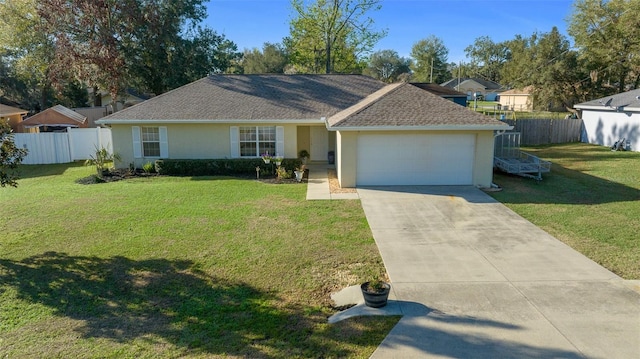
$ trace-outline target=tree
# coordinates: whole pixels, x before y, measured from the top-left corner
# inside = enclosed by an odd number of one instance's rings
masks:
[[[450,62],[447,67],[450,74],[450,79],[459,78],[466,78],[473,77],[475,74],[473,66],[471,64],[462,62],[455,64],[457,63]]]
[[[119,1],[67,0],[39,0],[36,6],[38,15],[42,20],[37,29],[51,36],[55,45],[54,56],[48,76],[59,90],[66,80],[70,78],[87,81],[109,91],[114,100],[122,90],[126,79],[126,70],[121,44],[131,37],[134,29],[138,25],[136,21],[134,0]]]
[[[282,45],[269,43],[268,42],[263,45],[262,52],[259,48],[254,48],[251,50],[245,49],[242,64],[245,74],[285,73],[285,69],[289,62],[289,57],[285,49]]]
[[[500,74],[502,68],[507,61],[509,61],[510,57],[509,49],[504,42],[498,43],[493,42],[489,36],[483,36],[476,39],[473,45],[468,46],[465,50],[467,57],[471,60],[471,64],[474,69],[474,76],[499,83],[501,81]]]
[[[240,56],[235,45],[210,29],[196,26],[207,16],[203,0],[40,0],[37,3],[38,14],[43,23],[38,28],[52,37],[55,48],[50,76],[53,82],[59,86],[71,80],[77,80],[109,91],[114,101],[130,85],[136,86],[137,90],[159,94],[214,72],[223,72]]]
[[[11,128],[6,121],[0,121],[0,187],[4,187],[8,186],[17,187],[17,183],[16,181],[19,177],[15,170],[19,165],[24,157],[27,153],[27,150],[16,147],[14,142]]]
[[[406,58],[400,57],[396,51],[392,50],[381,50],[372,54],[369,60],[367,68],[364,70],[364,74],[385,82],[390,83],[397,82],[402,74],[406,74],[410,73],[411,60]]]
[[[512,59],[504,64],[501,74],[503,84],[516,88],[523,88],[527,86],[533,86],[533,107],[537,109],[546,110],[559,108],[586,100],[579,80],[587,73],[579,63],[577,53],[571,50],[569,40],[560,33],[554,26],[550,32],[540,34],[534,33],[530,38],[525,38],[519,35],[514,39],[506,42]]]
[[[411,55],[414,60],[412,68],[413,72],[413,79],[418,82],[424,82],[443,83],[450,79],[450,74],[448,70],[448,50],[441,39],[431,34],[430,36],[415,43],[412,48]]]
[[[377,41],[386,35],[385,31],[373,31],[373,19],[367,16],[368,11],[379,10],[381,6],[379,0],[316,0],[310,4],[306,4],[304,0],[292,0],[294,15],[290,23],[290,31],[291,35],[285,42],[292,56],[292,63],[303,71],[318,73],[351,72],[360,68],[359,57],[369,53]]]
[[[596,0],[577,0],[574,4],[574,8],[569,21],[568,33],[574,38],[575,44],[579,49],[581,58],[592,72],[591,81],[597,92],[603,93],[603,86],[608,83],[615,85],[618,92],[623,92],[626,88],[627,83],[632,82],[634,87],[638,87],[640,83],[640,33],[640,0],[612,0],[608,1]]]
[[[2,75],[0,79],[0,85],[5,91],[5,96],[27,108],[37,110],[49,107],[52,102],[53,93],[49,76],[55,45],[50,34],[44,31],[33,31],[40,28],[41,20],[37,12],[37,0],[12,0],[10,1],[0,1],[0,64]]]
[[[160,94],[172,89],[194,81],[210,74],[227,72],[242,55],[237,49],[236,44],[208,28],[197,27],[188,34],[182,35],[169,40],[167,34],[167,41],[163,44],[152,44],[146,47],[145,43],[154,43],[151,39],[125,47],[126,54],[125,59],[130,80],[129,85],[141,91]]]

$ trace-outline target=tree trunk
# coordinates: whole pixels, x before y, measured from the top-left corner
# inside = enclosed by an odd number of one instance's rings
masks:
[[[330,41],[327,37],[326,44],[326,60],[325,65],[326,74],[328,74],[332,73],[331,54],[331,46]]]
[[[103,106],[102,105],[102,98],[100,95],[99,90],[97,86],[93,86],[93,100],[94,106],[99,107]]]

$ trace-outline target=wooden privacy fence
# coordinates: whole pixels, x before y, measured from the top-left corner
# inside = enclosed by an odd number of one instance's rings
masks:
[[[581,137],[582,119],[523,119],[521,120],[501,120],[514,127],[512,131],[521,133],[521,145],[527,146],[549,144],[567,143],[574,142],[579,142]]]
[[[14,141],[16,146],[28,149],[28,153],[22,162],[24,164],[42,164],[65,163],[88,159],[95,154],[97,148],[106,148],[109,153],[113,153],[111,134],[111,130],[102,128],[84,128],[80,129],[69,129],[68,132],[54,133],[18,133],[14,134]]]

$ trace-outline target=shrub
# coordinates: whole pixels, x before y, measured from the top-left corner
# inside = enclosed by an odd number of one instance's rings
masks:
[[[285,167],[283,166],[278,166],[276,170],[277,178],[281,180],[283,179],[287,179],[291,178],[292,172],[293,171],[287,171]]]
[[[249,159],[196,159],[192,160],[186,159],[170,159],[156,160],[155,165],[156,171],[161,175],[187,176],[240,175],[249,175],[254,176],[256,172],[256,167],[261,167],[261,174],[272,173],[273,169],[272,164],[265,164],[261,158],[253,158]],[[282,167],[294,168],[301,165],[300,159],[284,159],[282,162]]]
[[[99,176],[103,175],[104,172],[109,170],[109,163],[121,160],[120,154],[114,153],[110,153],[107,149],[103,147],[99,148],[96,146],[94,154],[89,156],[91,158],[85,161],[85,165],[94,165]]]
[[[148,162],[144,164],[143,167],[142,166],[144,172],[148,174],[151,173],[155,172],[155,167],[154,163],[150,162]]]

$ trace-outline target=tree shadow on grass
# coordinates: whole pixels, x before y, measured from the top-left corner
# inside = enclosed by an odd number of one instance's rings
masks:
[[[305,308],[284,304],[273,294],[258,290],[248,285],[212,277],[194,268],[194,262],[182,260],[152,259],[137,261],[122,257],[105,258],[76,256],[55,252],[48,252],[18,261],[0,259],[0,287],[14,287],[20,299],[52,308],[55,315],[80,321],[83,325],[71,329],[83,338],[102,338],[126,345],[136,338],[156,337],[188,352],[255,357],[286,356],[313,356],[308,350],[334,357],[337,349],[331,347],[330,340],[310,340],[309,336],[315,326],[327,319],[322,316],[305,314]],[[344,352],[336,355],[350,355]]]
[[[564,144],[558,144],[542,145],[534,147],[528,147],[521,149],[525,152],[553,161],[557,159],[570,159],[573,161],[586,161],[590,162],[599,161],[608,161],[638,157],[640,155],[636,152],[628,151],[611,151],[609,147],[597,145],[581,143],[566,143]]]
[[[498,322],[451,316],[429,316],[427,320],[433,323],[424,324],[425,320],[420,323],[411,317],[404,317],[392,331],[389,336],[390,342],[399,347],[403,346],[413,348],[412,353],[419,352],[419,356],[433,356],[451,358],[563,358],[573,359],[584,358],[580,353],[560,348],[553,348],[523,343],[504,338],[500,338],[498,334],[483,335],[472,331],[477,328],[486,327],[488,332],[502,329],[513,330],[524,330],[525,328],[514,327]],[[386,347],[384,341],[381,347],[384,354]],[[464,326],[470,326],[470,331],[464,330]],[[444,327],[437,323],[444,323]]]
[[[72,168],[86,167],[83,161],[74,161],[76,162],[57,164],[33,165],[20,165],[17,170],[20,179],[38,178],[39,177],[60,175]]]
[[[640,190],[623,184],[587,174],[579,170],[569,169],[553,162],[550,173],[544,174],[542,181],[511,175],[495,171],[493,181],[503,188],[503,192],[495,192],[491,195],[502,203],[523,204],[566,204],[585,205],[640,201]]]

